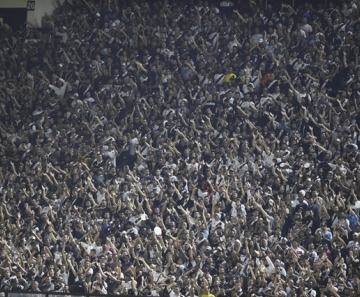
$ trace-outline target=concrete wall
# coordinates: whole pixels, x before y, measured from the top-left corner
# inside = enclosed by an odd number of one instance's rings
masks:
[[[33,10],[28,10],[27,13],[27,21],[30,22],[35,25],[40,27],[41,25],[41,20],[44,14],[47,13],[51,15],[54,10],[57,6],[57,4],[55,0],[35,0],[35,9]],[[26,8],[27,6],[28,0],[0,0],[0,8]],[[64,2],[64,0],[60,0],[60,4]]]
[[[27,0],[1,0],[0,3],[0,8],[25,8],[27,5]]]
[[[51,15],[54,10],[57,6],[57,4],[55,0],[36,0],[35,7],[35,9],[33,13],[32,20],[27,20],[33,23],[35,25],[39,27],[41,26],[41,20],[44,14],[46,13],[50,15]],[[65,0],[60,0],[60,3],[63,3],[64,1]]]

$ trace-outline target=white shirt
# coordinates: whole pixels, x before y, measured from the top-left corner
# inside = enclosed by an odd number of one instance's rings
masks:
[[[254,107],[255,109],[255,105],[254,102],[250,101],[245,101],[241,103],[241,108],[246,110],[250,108],[250,106]]]
[[[234,40],[235,41],[231,41],[228,43],[229,53],[232,54],[233,48],[233,46],[236,46],[237,44],[238,43]]]
[[[110,150],[112,151],[108,151],[104,153],[104,156],[106,156],[110,158],[110,162],[111,162],[113,166],[116,166],[116,151],[114,150]]]
[[[218,226],[222,227],[220,228],[223,229],[225,228],[225,224],[220,220],[211,219],[210,222],[212,228],[214,228]]]
[[[267,269],[267,273],[269,276],[275,272],[275,267],[271,260],[267,255],[266,258],[265,258],[269,266],[265,269]],[[280,266],[280,273],[284,276],[286,277],[286,272],[284,268]]]
[[[360,201],[356,201],[354,205],[351,206],[352,209],[360,209]]]
[[[185,295],[182,295],[179,291],[179,294],[177,294],[172,290],[169,294],[170,297],[182,297]]]
[[[154,270],[151,271],[151,272],[153,276],[153,280],[155,284],[158,284],[166,281],[166,280],[161,274],[161,273]]]
[[[165,119],[170,112],[172,112],[170,113],[175,114],[175,111],[174,110],[170,108],[171,109],[165,109],[162,114],[162,115]]]
[[[300,33],[303,38],[306,38],[306,34],[304,30],[300,29]],[[298,32],[296,29],[292,34],[292,36],[296,36],[296,35]]]
[[[68,285],[68,282],[69,274],[64,272],[65,273],[61,273],[59,270],[57,273],[57,276],[66,284],[64,285]]]
[[[129,141],[130,146],[129,151],[130,155],[134,156],[135,155],[135,151],[136,147],[139,143],[138,139],[136,138],[134,138]]]
[[[270,96],[266,96],[268,97],[261,97],[259,104],[259,106],[258,107],[263,105],[263,104],[269,100],[271,103],[272,100]]]
[[[264,150],[262,153],[262,156],[264,160],[266,166],[268,167],[272,166],[273,159],[275,158],[274,154],[270,152],[270,154],[267,154]]]
[[[308,24],[304,24],[301,28],[306,34],[307,35],[313,31],[312,26]]]
[[[105,197],[106,193],[101,194],[99,190],[96,194],[97,196],[96,200],[98,205],[100,205],[103,200],[105,200]]]
[[[49,88],[53,90],[54,90],[55,93],[58,99],[63,99],[64,97],[65,92],[67,87],[67,82],[61,78],[58,79],[64,84],[60,87],[60,88],[51,84],[49,84]]]
[[[90,254],[91,249],[94,249],[96,252],[96,256],[97,256],[102,252],[103,248],[100,246],[98,246],[94,243],[90,243],[90,244],[83,242],[80,243],[80,244],[85,250],[86,248],[87,253]]]

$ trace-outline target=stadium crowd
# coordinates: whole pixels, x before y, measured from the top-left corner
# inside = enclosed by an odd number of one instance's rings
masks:
[[[289,297],[360,296],[360,232],[358,195],[360,188],[360,85],[359,50],[360,34],[359,1],[329,1],[325,8],[320,0],[312,3],[296,1],[296,6],[256,0],[219,2],[207,1],[116,1],[68,0],[58,6],[52,15],[45,15],[40,26],[27,23],[15,30],[4,23],[0,29],[0,178],[1,194],[0,217],[0,290],[19,291],[137,295],[176,297],[245,297],[266,296]]]

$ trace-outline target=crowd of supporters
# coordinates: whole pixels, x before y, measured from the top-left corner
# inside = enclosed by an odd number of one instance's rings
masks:
[[[187,1],[69,0],[61,4],[37,26],[29,22],[15,29],[4,23],[0,28],[0,291],[56,292],[176,297],[251,297],[262,296],[291,297],[360,296],[360,231],[358,194],[360,189],[360,75],[359,52],[360,32],[359,1],[294,1],[295,7],[279,1]]]

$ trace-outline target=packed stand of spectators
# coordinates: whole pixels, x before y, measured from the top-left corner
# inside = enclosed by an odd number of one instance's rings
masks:
[[[295,0],[297,7],[253,1],[232,1],[214,4],[206,1],[69,1],[57,7],[52,15],[45,15],[39,28],[29,23],[15,30],[4,24],[0,29],[0,180],[1,190],[0,221],[0,290],[43,292],[67,292],[181,297],[212,296],[268,296],[289,297],[360,296],[360,234],[358,193],[360,189],[359,121],[360,91],[359,52],[360,26],[357,1],[328,2],[327,7]]]

